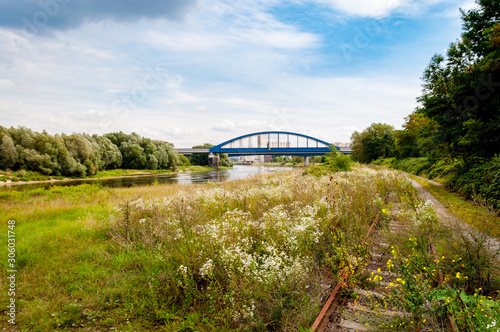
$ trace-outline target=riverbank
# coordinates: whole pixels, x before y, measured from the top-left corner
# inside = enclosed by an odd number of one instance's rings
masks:
[[[275,162],[277,163],[271,162],[269,163],[254,163],[250,165],[254,165],[257,166],[276,167],[298,167],[296,168],[304,167],[304,163],[281,163]],[[324,163],[310,163],[310,165],[321,165]]]
[[[46,183],[71,182],[85,180],[118,179],[120,178],[153,175],[169,174],[195,172],[212,171],[216,169],[206,166],[179,166],[178,171],[166,170],[137,170],[121,169],[98,172],[97,174],[85,177],[73,177],[51,176],[41,174],[38,172],[25,171],[11,172],[0,172],[0,186],[11,185],[41,184]],[[231,167],[222,167],[220,169],[228,169]]]
[[[269,163],[253,163],[252,165],[258,166],[273,167],[302,167],[305,165],[302,163],[285,163],[271,162]]]

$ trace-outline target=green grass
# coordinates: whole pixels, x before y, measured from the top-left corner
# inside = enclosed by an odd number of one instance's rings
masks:
[[[51,176],[40,173],[42,172],[38,172],[19,170],[21,171],[0,171],[0,181],[5,181],[9,180],[14,182],[23,181],[44,181],[54,179],[62,179],[66,178],[63,176]]]
[[[488,208],[477,203],[466,199],[454,193],[448,191],[445,187],[434,184],[430,182],[414,176],[409,176],[419,183],[427,190],[451,212],[455,217],[476,228],[486,232],[489,235],[500,239],[500,217],[496,214],[488,210]]]
[[[383,241],[390,244],[390,256],[386,267],[398,277],[387,287],[389,294],[386,299],[390,305],[412,314],[407,317],[390,319],[379,326],[380,330],[413,331],[417,330],[430,331],[450,331],[450,318],[454,322],[457,331],[486,331],[500,321],[500,281],[497,256],[484,232],[494,236],[498,229],[499,218],[439,186],[417,177],[411,176],[443,204],[447,210],[459,219],[481,230],[481,233],[472,229],[466,230],[453,223],[441,222],[430,204],[421,200],[413,209],[392,210],[389,216],[400,224],[400,230],[395,232],[387,230],[379,233]],[[435,247],[436,255],[431,251],[431,245]]]
[[[142,174],[156,174],[171,173],[175,172],[169,169],[167,170],[143,170],[121,169],[115,169],[117,170],[113,170],[101,171],[94,175],[91,175],[84,178],[98,178],[115,177],[126,176]]]
[[[178,167],[180,171],[193,171],[191,172],[200,171],[211,171],[216,169],[206,166],[191,165],[189,166],[180,166]],[[230,169],[233,167],[228,167],[222,166],[218,169]]]

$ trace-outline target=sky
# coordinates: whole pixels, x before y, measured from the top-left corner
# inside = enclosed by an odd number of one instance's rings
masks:
[[[374,122],[388,123],[398,130],[417,105],[416,99],[421,93],[421,75],[435,53],[444,53],[450,44],[459,38],[461,31],[460,9],[473,9],[474,0],[134,0],[3,0],[0,5],[0,126],[25,126],[36,131],[101,134],[119,131],[172,142],[176,147],[188,147],[204,143],[216,144],[244,134],[270,130],[290,131],[309,135],[331,142],[349,142],[353,131],[361,131]]]

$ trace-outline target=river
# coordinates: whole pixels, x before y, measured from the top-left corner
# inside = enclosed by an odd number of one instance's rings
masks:
[[[154,183],[165,184],[188,184],[214,182],[222,182],[238,180],[248,178],[256,175],[267,174],[292,170],[297,168],[289,167],[275,167],[257,166],[235,165],[234,168],[215,171],[189,172],[135,176],[128,176],[117,178],[106,178],[90,180],[89,179],[63,182],[40,183],[28,184],[21,184],[0,186],[0,191],[20,191],[39,188],[49,188],[55,186],[72,186],[84,184],[99,184],[105,187],[115,188],[150,185]]]

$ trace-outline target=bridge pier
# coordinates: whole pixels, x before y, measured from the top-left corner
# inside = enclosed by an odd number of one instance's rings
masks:
[[[208,161],[209,167],[211,167],[215,169],[219,169],[219,162],[220,158],[219,155],[211,153],[210,153],[208,157]]]
[[[309,157],[304,157],[304,167],[310,166],[309,165]]]

